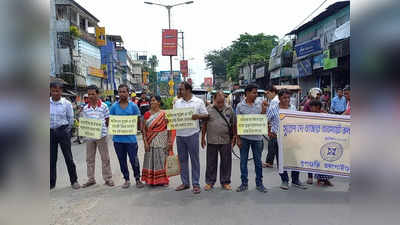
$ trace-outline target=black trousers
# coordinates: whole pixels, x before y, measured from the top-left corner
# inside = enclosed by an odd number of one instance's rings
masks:
[[[211,185],[215,184],[217,179],[218,157],[218,152],[221,160],[220,167],[220,181],[221,185],[227,184],[231,184],[231,179],[232,157],[232,149],[231,144],[207,144],[207,152],[206,159],[207,163],[206,168],[206,183]]]
[[[275,138],[271,138],[268,142],[268,153],[266,159],[266,163],[273,164],[275,157],[277,162],[278,162],[278,146],[277,139]]]
[[[50,187],[54,187],[56,185],[56,181],[57,173],[56,175],[57,167],[58,149],[58,145],[60,145],[65,161],[70,179],[71,184],[76,183],[77,179],[76,167],[73,161],[73,158],[71,150],[71,146],[70,133],[66,131],[67,126],[62,126],[55,129],[50,129]]]

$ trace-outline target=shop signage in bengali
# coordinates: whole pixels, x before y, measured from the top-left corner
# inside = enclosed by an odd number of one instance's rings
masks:
[[[322,50],[321,46],[320,39],[316,39],[316,40],[307,41],[307,42],[296,45],[295,48],[296,54],[298,58],[303,58],[309,55],[317,52]]]
[[[187,77],[188,75],[188,60],[181,60],[180,63],[180,70],[182,74],[183,77]]]
[[[324,70],[333,69],[331,68],[336,68],[338,64],[337,59],[338,58],[330,58],[330,54],[329,50],[325,50],[324,53],[324,60],[323,64],[324,62],[323,68],[324,66]]]
[[[308,58],[297,62],[297,66],[299,75],[299,77],[302,77],[312,75],[312,69],[311,58]]]

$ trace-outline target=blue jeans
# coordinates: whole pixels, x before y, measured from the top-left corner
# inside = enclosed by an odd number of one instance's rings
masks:
[[[242,184],[247,185],[248,185],[248,166],[247,168],[249,151],[250,146],[252,150],[256,176],[256,186],[259,186],[263,184],[262,177],[263,179],[262,172],[262,166],[261,157],[263,149],[263,141],[261,140],[258,141],[245,139],[244,138],[240,138],[242,146],[241,145],[240,152],[240,162],[241,178]]]
[[[127,156],[129,156],[129,160],[131,164],[132,168],[134,172],[135,180],[140,180],[140,166],[139,161],[137,155],[138,147],[137,143],[126,143],[114,142],[114,146],[119,162],[121,171],[125,180],[128,181],[130,180],[129,175],[129,171],[127,163]]]

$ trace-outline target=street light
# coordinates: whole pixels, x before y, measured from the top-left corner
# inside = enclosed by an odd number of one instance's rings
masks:
[[[146,4],[152,5],[156,5],[164,7],[168,10],[168,19],[169,29],[171,29],[170,14],[171,8],[181,5],[190,4],[194,3],[194,1],[189,1],[185,2],[172,5],[166,5],[150,2],[143,2]],[[170,56],[170,79],[173,80],[173,75],[172,60],[172,56]]]

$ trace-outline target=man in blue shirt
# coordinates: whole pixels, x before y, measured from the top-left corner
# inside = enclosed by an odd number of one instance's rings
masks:
[[[129,171],[127,164],[127,157],[128,155],[134,174],[137,188],[143,188],[144,184],[140,180],[140,167],[138,157],[137,158],[138,147],[136,135],[114,135],[113,137],[114,147],[120,164],[120,168],[126,183],[122,184],[122,188],[129,188],[130,184]],[[128,85],[121,84],[118,88],[119,101],[113,104],[110,110],[110,115],[124,115],[122,116],[136,115],[140,118],[140,111],[138,107],[135,103],[128,101],[129,91]]]
[[[335,96],[332,100],[331,107],[331,111],[332,113],[341,115],[346,110],[347,104],[346,98],[343,95],[343,90],[341,89],[337,89],[337,96]]]

